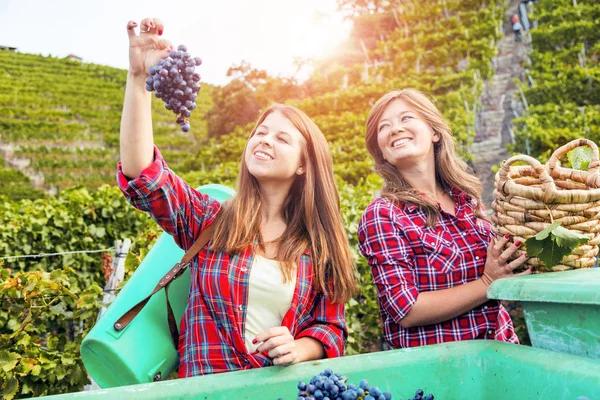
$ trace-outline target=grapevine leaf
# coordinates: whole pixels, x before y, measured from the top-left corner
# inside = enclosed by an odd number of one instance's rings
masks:
[[[559,222],[554,222],[543,230],[534,236],[535,239],[540,240],[546,239],[554,229],[561,225],[561,223]]]
[[[34,394],[34,389],[27,383],[29,382],[23,382],[22,385],[21,390],[21,394],[26,394],[30,393]]]
[[[526,240],[527,254],[530,257],[538,257],[548,269],[560,263],[563,257],[571,254],[573,250],[580,245],[588,242],[590,240],[585,236],[571,231],[560,226],[560,222],[555,222],[534,236]]]
[[[50,306],[51,309],[58,314],[59,314],[67,318],[72,318],[73,316],[73,312],[66,309],[66,307],[65,303],[60,303]]]
[[[560,263],[563,258],[571,253],[572,249],[562,247],[556,244],[555,240],[550,240],[549,243],[545,244],[543,249],[541,253],[537,257],[544,263],[547,268],[551,268],[556,265]]]
[[[580,245],[587,243],[590,239],[583,235],[569,230],[560,226],[555,229],[552,232],[553,239],[559,247],[567,248],[571,251]]]
[[[547,238],[542,240],[537,240],[535,236],[534,236],[526,240],[526,245],[527,253],[528,257],[537,257],[542,252],[544,248],[551,244],[551,239]]]
[[[8,372],[15,368],[20,359],[21,358],[19,354],[13,352],[3,351],[0,355],[0,366],[1,368],[4,372]]]
[[[19,384],[17,380],[14,376],[9,376],[0,387],[0,394],[2,399],[11,400],[15,397],[17,393],[19,388]]]
[[[578,147],[568,153],[567,156],[573,168],[579,170],[587,170],[592,159],[592,148],[585,146],[587,147]]]
[[[17,345],[24,346],[28,346],[30,343],[30,339],[31,339],[30,335],[26,334],[23,334],[23,335],[19,341],[18,340]]]
[[[551,237],[551,233],[555,229],[560,226],[561,222],[554,222],[543,230],[534,236],[526,240],[527,255],[530,257],[538,257],[542,252],[545,248],[549,248],[553,245]]]

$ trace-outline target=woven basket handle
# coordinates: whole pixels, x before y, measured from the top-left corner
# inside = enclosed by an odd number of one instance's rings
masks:
[[[503,162],[501,169],[498,172],[498,189],[506,194],[510,194],[530,199],[547,202],[551,202],[558,194],[554,180],[549,174],[544,165],[534,158],[526,155],[516,155]],[[509,174],[511,165],[517,162],[524,162],[530,165],[537,175],[542,183],[542,188],[522,185],[515,182],[510,178]]]
[[[578,147],[589,146],[592,150],[592,160],[589,165],[588,170],[589,174],[597,174],[600,168],[599,153],[597,145],[592,141],[584,138],[580,138],[572,141],[562,146],[556,150],[552,155],[547,163],[548,168],[551,172],[557,166],[561,158],[565,156],[569,152]]]

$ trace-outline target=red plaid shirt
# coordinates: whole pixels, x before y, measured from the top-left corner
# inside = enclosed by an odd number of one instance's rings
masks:
[[[382,198],[375,199],[364,213],[359,224],[358,235],[360,249],[371,267],[374,281],[377,287],[380,310],[384,324],[384,338],[394,348],[404,348],[452,341],[478,339],[494,339],[507,342],[518,343],[509,314],[497,300],[490,300],[463,315],[441,323],[409,328],[402,327],[400,323],[416,301],[420,292],[446,289],[476,280],[483,274],[488,245],[493,237],[491,226],[487,221],[476,218],[472,207],[478,205],[466,194],[454,189],[451,194],[456,203],[456,217],[443,211],[435,227],[425,227],[426,215],[420,208],[410,204],[399,205]]]
[[[190,266],[192,279],[188,304],[181,322],[179,348],[180,363],[179,376],[184,377],[267,366],[272,365],[272,360],[263,354],[248,354],[244,340],[244,332],[248,294],[249,276],[254,254],[252,245],[241,254],[231,254],[208,250],[210,243],[194,259]],[[203,195],[191,187],[168,168],[159,151],[155,147],[155,161],[141,173],[140,177],[130,180],[123,173],[119,162],[117,178],[119,186],[131,204],[138,209],[149,213],[164,230],[173,236],[177,244],[184,250],[189,249],[204,228],[210,225],[220,209],[220,204],[209,196]],[[335,357],[343,355],[347,329],[344,316],[344,304],[334,304],[316,290],[312,283],[312,263],[308,250],[298,260],[297,281],[291,306],[280,325],[287,327],[294,338],[311,337],[322,343],[327,357]]]

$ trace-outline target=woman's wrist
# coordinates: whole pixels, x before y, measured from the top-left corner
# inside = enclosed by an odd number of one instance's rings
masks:
[[[484,272],[480,279],[484,283],[486,287],[488,287],[493,283],[493,279],[492,279]]]
[[[135,74],[128,70],[127,79],[127,86],[130,90],[134,90],[136,92],[142,93],[150,98],[151,92],[146,90],[146,82],[147,74]]]
[[[301,362],[308,361],[308,358],[306,349],[301,340],[297,339],[295,342],[296,352],[297,356],[295,362],[297,363]]]
[[[138,70],[132,69],[130,68],[127,73],[127,78],[128,80],[143,81],[145,86],[145,81],[148,76],[147,72],[144,70]]]
[[[325,352],[322,343],[315,339],[310,337],[305,337],[295,340],[296,353],[297,355],[295,363],[301,362],[324,358],[325,356]]]

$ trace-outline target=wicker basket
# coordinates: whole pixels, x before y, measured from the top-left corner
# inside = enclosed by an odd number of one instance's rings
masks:
[[[493,207],[495,213],[492,217],[497,235],[513,234],[513,241],[519,240],[523,242],[547,227],[553,221],[560,221],[563,227],[572,231],[586,235],[591,239],[587,243],[576,248],[571,255],[564,257],[561,263],[549,269],[537,258],[531,258],[527,260],[528,267],[535,267],[536,272],[562,271],[580,268],[588,268],[595,265],[600,243],[600,166],[598,148],[595,143],[586,139],[577,139],[557,149],[545,166],[534,158],[524,155],[514,156],[503,162],[501,169],[496,173]],[[570,151],[581,146],[590,146],[594,155],[587,171],[583,171],[560,167],[560,159]],[[517,257],[527,250],[523,245],[514,256]],[[525,162],[527,166],[512,166],[517,162]]]

